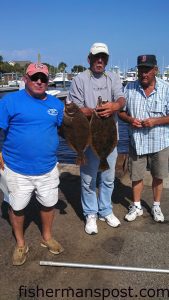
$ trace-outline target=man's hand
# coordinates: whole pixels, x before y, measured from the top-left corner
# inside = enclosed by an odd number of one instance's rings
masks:
[[[156,124],[157,118],[146,118],[148,119],[144,119],[142,122],[142,126],[145,127],[154,127]]]
[[[142,121],[136,118],[132,118],[131,116],[130,120],[130,124],[134,127],[141,128],[143,127]]]
[[[111,115],[119,110],[119,106],[118,103],[114,102],[107,102],[105,103],[100,106],[96,107],[96,111],[99,116],[102,117],[107,117],[111,116]]]
[[[0,152],[0,169],[4,170],[4,163],[2,155],[2,152]]]
[[[94,110],[94,109],[86,107],[82,107],[84,108],[81,108],[81,110],[85,115],[87,118],[91,118],[92,114]]]

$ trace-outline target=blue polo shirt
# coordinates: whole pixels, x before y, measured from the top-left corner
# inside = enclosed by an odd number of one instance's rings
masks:
[[[47,173],[54,167],[57,162],[57,152],[59,141],[57,131],[57,127],[61,125],[63,117],[63,113],[64,105],[60,100],[48,94],[46,100],[40,100],[29,95],[25,90],[21,90],[21,91],[8,94],[0,102],[0,128],[5,129],[5,138],[2,151],[4,161],[10,169],[18,173],[28,175],[39,175]]]

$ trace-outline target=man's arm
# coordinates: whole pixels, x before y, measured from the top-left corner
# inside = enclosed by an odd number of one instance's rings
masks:
[[[160,117],[155,117],[144,119],[142,122],[143,127],[152,127],[160,125],[165,125],[169,124],[169,114],[168,116]]]
[[[123,120],[123,121],[128,123],[134,127],[141,128],[143,127],[143,121],[140,120],[136,118],[134,118],[128,115],[127,112],[123,111],[119,112],[118,113],[119,118]]]
[[[132,122],[133,118],[126,113],[128,112],[122,111],[118,112],[118,114],[119,118],[125,122],[129,123],[130,125]]]
[[[118,115],[122,120],[132,125],[132,126],[141,128],[144,127],[152,127],[160,125],[164,125],[169,124],[169,116],[159,117],[155,117],[149,118],[142,120],[137,119],[130,116],[125,112],[119,112]]]
[[[2,151],[3,143],[5,138],[5,134],[3,129],[0,128],[0,168],[4,170],[4,163],[2,155]]]

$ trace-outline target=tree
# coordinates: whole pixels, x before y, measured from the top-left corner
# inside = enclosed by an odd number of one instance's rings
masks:
[[[58,66],[58,71],[61,72],[65,72],[65,70],[67,66],[64,62],[60,62]]]
[[[3,62],[3,58],[0,54],[0,62]]]
[[[53,67],[55,66],[49,64],[45,62],[43,64],[47,65],[49,72],[52,76],[56,74],[58,71],[57,67]]]
[[[75,65],[71,70],[72,73],[77,73],[82,72],[87,69],[81,65]]]

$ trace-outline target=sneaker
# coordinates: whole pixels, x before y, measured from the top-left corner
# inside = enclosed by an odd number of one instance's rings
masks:
[[[151,213],[153,217],[153,219],[157,222],[164,222],[164,216],[161,210],[160,206],[156,205],[154,205],[153,207],[152,205]]]
[[[85,232],[88,234],[93,235],[98,233],[97,222],[96,224],[97,216],[94,214],[89,214],[86,218]]]
[[[112,213],[104,217],[99,217],[99,220],[104,221],[106,221],[108,225],[112,226],[113,227],[117,227],[121,224],[119,220],[113,213],[112,211]]]
[[[48,248],[49,251],[54,254],[59,254],[64,251],[63,247],[54,239],[52,238],[47,241],[43,240],[41,242],[41,246],[47,248]]]
[[[126,213],[125,220],[126,220],[130,222],[130,221],[134,221],[138,216],[142,216],[143,215],[143,211],[142,207],[141,209],[134,205],[130,205],[132,206],[129,206],[129,211],[127,215]]]
[[[12,262],[14,266],[19,266],[24,264],[26,260],[27,254],[29,250],[28,246],[20,247],[16,246],[13,254],[12,261]]]

